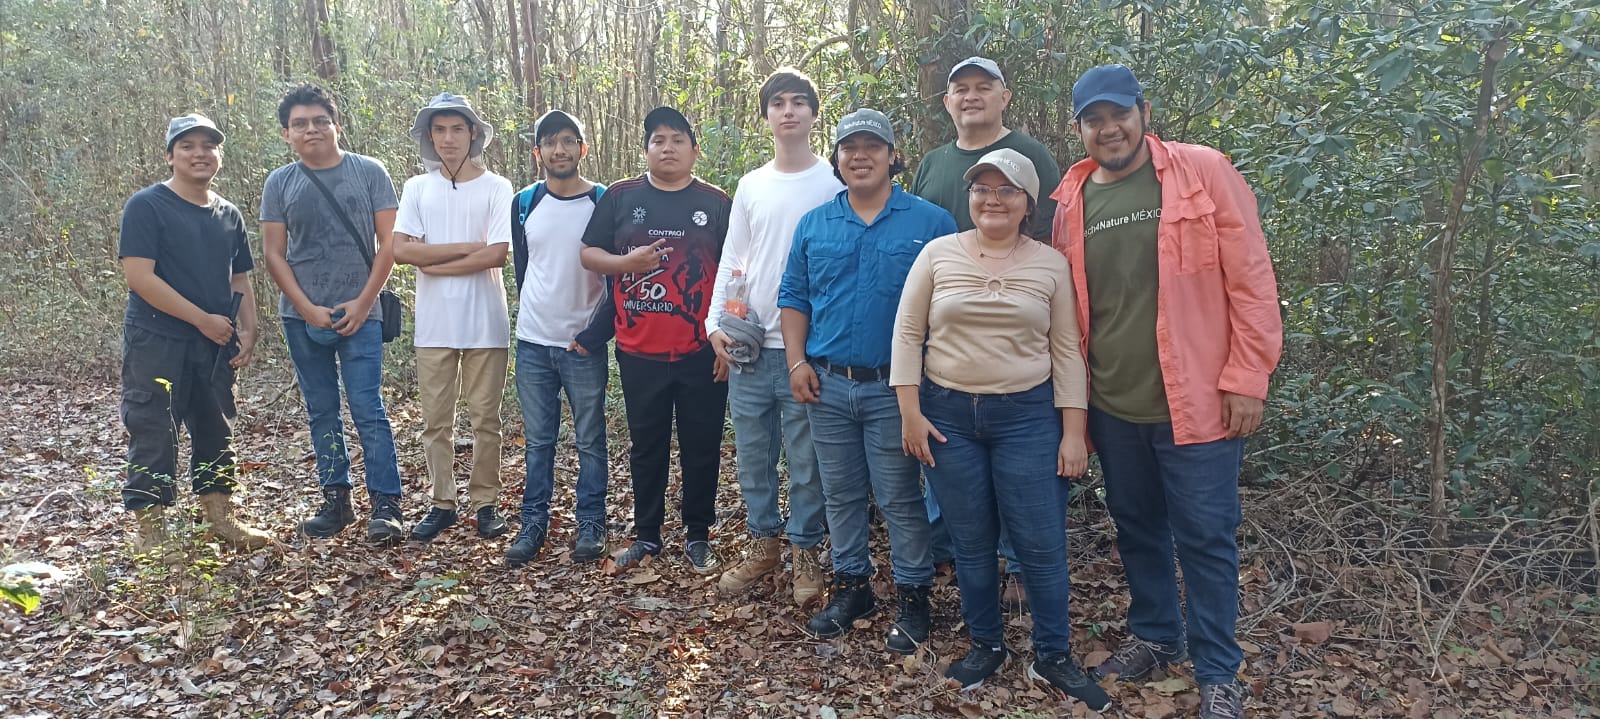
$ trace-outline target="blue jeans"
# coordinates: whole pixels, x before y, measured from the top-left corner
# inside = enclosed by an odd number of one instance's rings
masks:
[[[891,546],[891,562],[896,585],[931,586],[933,573],[930,555],[929,523],[920,480],[919,462],[902,451],[900,417],[896,397],[886,381],[858,382],[819,369],[820,402],[807,405],[822,482],[835,573],[862,576],[873,575],[869,546],[868,505],[870,491],[887,523]]]
[[[554,461],[561,428],[560,393],[565,392],[572,413],[574,442],[579,456],[575,515],[576,521],[605,523],[609,473],[605,411],[605,395],[610,363],[604,350],[586,355],[563,348],[516,341],[515,382],[524,423],[526,479],[520,511],[522,524],[549,527],[549,505],[554,485]]]
[[[320,344],[308,337],[304,320],[284,316],[282,322],[289,353],[307,409],[320,486],[350,488],[349,459],[341,416],[340,383],[342,379],[346,401],[363,449],[368,494],[399,496],[402,492],[396,457],[395,442],[381,393],[383,350],[381,322],[368,321],[354,334],[329,345]]]
[[[789,386],[782,348],[764,348],[753,365],[729,373],[729,408],[734,430],[739,485],[747,510],[747,526],[752,538],[776,537],[786,532],[793,546],[809,549],[820,543],[825,535],[823,494],[809,418],[803,406],[795,401]],[[779,506],[780,478],[777,465],[782,450],[788,471],[789,518],[786,523]]]
[[[1088,415],[1088,428],[1105,476],[1108,508],[1117,528],[1117,542],[1130,590],[1129,630],[1141,639],[1175,647],[1187,641],[1199,684],[1232,683],[1243,659],[1235,636],[1239,602],[1237,530],[1242,518],[1237,482],[1243,455],[1243,439],[1221,440],[1198,444],[1175,445],[1170,423],[1142,424],[1128,422],[1092,408]],[[1187,636],[1173,560],[1175,550],[1183,574],[1188,613]]]
[[[1040,657],[1064,653],[1071,649],[1068,604],[1070,589],[1063,504],[1067,481],[1057,475],[1057,450],[1063,433],[1060,412],[1053,405],[1053,388],[1049,381],[1027,391],[1008,394],[971,394],[946,388],[925,379],[920,391],[922,412],[948,441],[929,443],[935,466],[925,468],[930,483],[944,502],[944,518],[953,542],[963,616],[973,640],[992,645],[1002,643],[1005,634],[1000,611],[999,575],[995,559],[1002,523],[1010,529],[1033,617],[1033,644]]]

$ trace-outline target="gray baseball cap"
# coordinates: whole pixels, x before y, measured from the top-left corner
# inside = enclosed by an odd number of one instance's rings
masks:
[[[169,123],[166,133],[165,147],[167,152],[171,151],[173,144],[183,135],[192,131],[199,130],[207,133],[219,144],[223,143],[225,139],[224,135],[212,120],[203,115],[196,113],[192,113],[184,116],[172,118]]]
[[[418,113],[408,136],[418,143],[421,156],[426,160],[439,162],[440,158],[432,142],[430,135],[431,117],[438,112],[447,110],[459,113],[465,117],[479,129],[478,135],[469,146],[468,157],[477,157],[481,155],[485,146],[494,140],[494,127],[482,120],[469,104],[467,99],[449,92],[443,92],[436,96]]]
[[[888,117],[877,110],[862,108],[851,113],[842,118],[837,126],[833,143],[837,145],[850,136],[862,132],[870,133],[892,146],[895,142],[892,126]]]
[[[961,61],[952,67],[947,77],[947,83],[954,80],[957,73],[966,68],[971,67],[979,68],[994,78],[1005,83],[1005,78],[997,63],[987,58],[974,56]]]
[[[998,171],[1014,184],[1028,193],[1029,197],[1037,201],[1040,188],[1040,182],[1035,165],[1030,159],[1016,150],[1008,148],[1001,148],[985,154],[962,177],[969,182],[985,171],[991,169]]]

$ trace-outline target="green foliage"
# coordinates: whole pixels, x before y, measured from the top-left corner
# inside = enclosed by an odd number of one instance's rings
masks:
[[[29,614],[39,607],[42,597],[32,581],[34,577],[53,576],[59,573],[58,569],[50,565],[38,562],[22,562],[8,565],[0,569],[0,597],[18,607],[25,614]]]

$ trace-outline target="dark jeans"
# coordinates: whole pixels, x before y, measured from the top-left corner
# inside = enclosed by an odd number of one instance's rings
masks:
[[[660,544],[665,511],[673,423],[676,416],[681,476],[681,515],[688,541],[706,540],[715,518],[715,505],[728,385],[713,379],[715,355],[709,345],[700,352],[672,361],[646,359],[618,350],[616,354],[631,440],[630,461],[634,499],[635,536],[638,540]]]
[[[1130,588],[1129,630],[1139,638],[1168,646],[1185,643],[1185,622],[1173,560],[1175,551],[1183,574],[1187,609],[1187,643],[1199,684],[1232,683],[1243,658],[1235,636],[1239,605],[1237,529],[1242,520],[1237,482],[1243,455],[1243,439],[1221,440],[1198,444],[1175,445],[1171,423],[1135,424],[1091,408],[1088,415],[1088,428],[1105,476],[1108,508],[1117,528],[1117,543]]]
[[[944,519],[952,538],[964,620],[973,639],[990,645],[1002,643],[1005,631],[1001,620],[999,576],[995,558],[1003,524],[1009,529],[1033,616],[1033,644],[1041,658],[1070,651],[1069,600],[1070,588],[1063,503],[1067,480],[1057,475],[1057,452],[1062,434],[1060,411],[1053,406],[1053,388],[1049,381],[1025,391],[1007,394],[969,394],[924,381],[920,393],[923,414],[948,440],[929,443],[935,466],[924,468],[929,481],[943,503]]]
[[[123,356],[121,416],[129,435],[127,477],[122,493],[124,507],[134,511],[155,505],[174,506],[176,499],[175,480],[179,424],[187,429],[191,442],[190,477],[195,494],[234,491],[236,468],[230,420],[235,414],[233,390],[234,370],[224,364],[212,379],[212,368],[221,347],[203,337],[178,340],[134,327],[125,327]]]

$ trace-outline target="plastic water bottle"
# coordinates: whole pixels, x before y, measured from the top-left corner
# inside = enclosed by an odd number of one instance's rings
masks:
[[[742,318],[746,318],[748,313],[748,284],[741,270],[733,270],[727,290],[727,297],[724,308],[725,314]]]

